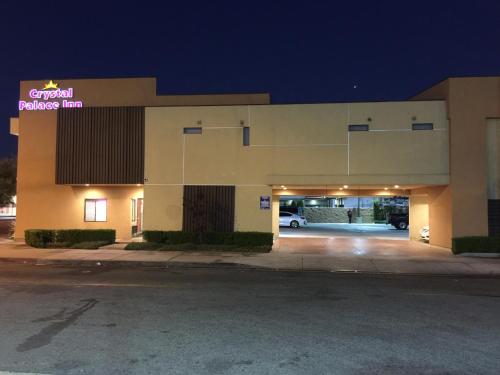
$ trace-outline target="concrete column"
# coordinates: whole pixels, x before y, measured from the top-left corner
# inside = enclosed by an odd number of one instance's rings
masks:
[[[429,225],[429,213],[428,194],[412,194],[409,198],[409,236],[411,240],[420,240],[420,232],[422,227]]]
[[[279,203],[280,201],[280,197],[276,195],[272,196],[272,228],[273,234],[275,239],[279,237],[279,211],[280,207]]]

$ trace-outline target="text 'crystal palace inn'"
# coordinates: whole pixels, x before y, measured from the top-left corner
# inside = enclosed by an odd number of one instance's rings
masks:
[[[268,94],[206,95],[165,96],[156,94],[155,78],[24,81],[20,84],[19,117],[11,119],[11,133],[18,135],[18,203],[16,237],[21,238],[25,229],[96,228],[116,228],[118,238],[125,239],[145,229],[180,230],[192,231],[197,212],[193,207],[213,207],[203,219],[205,231],[254,231],[279,233],[279,196],[409,196],[410,238],[417,238],[421,226],[430,225],[430,244],[450,247],[452,237],[500,234],[499,196],[500,192],[500,77],[450,78],[406,101],[384,102],[272,105]]]

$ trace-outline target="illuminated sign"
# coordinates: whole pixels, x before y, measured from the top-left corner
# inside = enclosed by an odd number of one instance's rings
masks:
[[[79,108],[83,107],[83,101],[68,100],[73,98],[74,94],[73,88],[62,89],[57,86],[59,85],[51,80],[45,84],[42,90],[35,89],[31,89],[28,94],[31,99],[34,99],[30,101],[19,100],[19,111],[26,110],[30,111],[37,110],[56,110],[59,108]]]

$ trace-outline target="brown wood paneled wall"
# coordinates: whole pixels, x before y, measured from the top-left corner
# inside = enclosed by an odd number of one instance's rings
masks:
[[[189,185],[184,187],[183,208],[183,231],[190,232],[234,232],[235,205],[235,186],[195,186]]]
[[[67,108],[58,110],[57,125],[56,170],[56,184],[136,184],[144,182],[144,136],[145,122],[144,107],[85,107],[83,108]]]

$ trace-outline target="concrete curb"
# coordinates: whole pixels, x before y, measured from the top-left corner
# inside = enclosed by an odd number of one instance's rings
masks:
[[[169,269],[211,269],[230,270],[253,271],[276,272],[315,273],[324,273],[353,275],[394,276],[412,276],[470,278],[500,278],[500,274],[438,273],[395,272],[379,271],[347,270],[307,269],[282,268],[254,266],[236,263],[220,262],[205,263],[199,262],[161,262],[141,261],[77,260],[48,260],[33,258],[0,258],[0,263],[7,263],[37,265],[42,266],[56,266],[98,268],[151,268],[168,270]]]
[[[49,266],[54,265],[58,266],[83,267],[100,267],[117,268],[121,267],[134,268],[162,268],[166,269],[181,268],[205,268],[258,269],[269,269],[265,267],[252,266],[235,263],[221,262],[204,263],[202,262],[181,262],[137,261],[89,260],[49,260],[33,258],[0,258],[0,263],[10,263],[25,264],[45,266]]]

